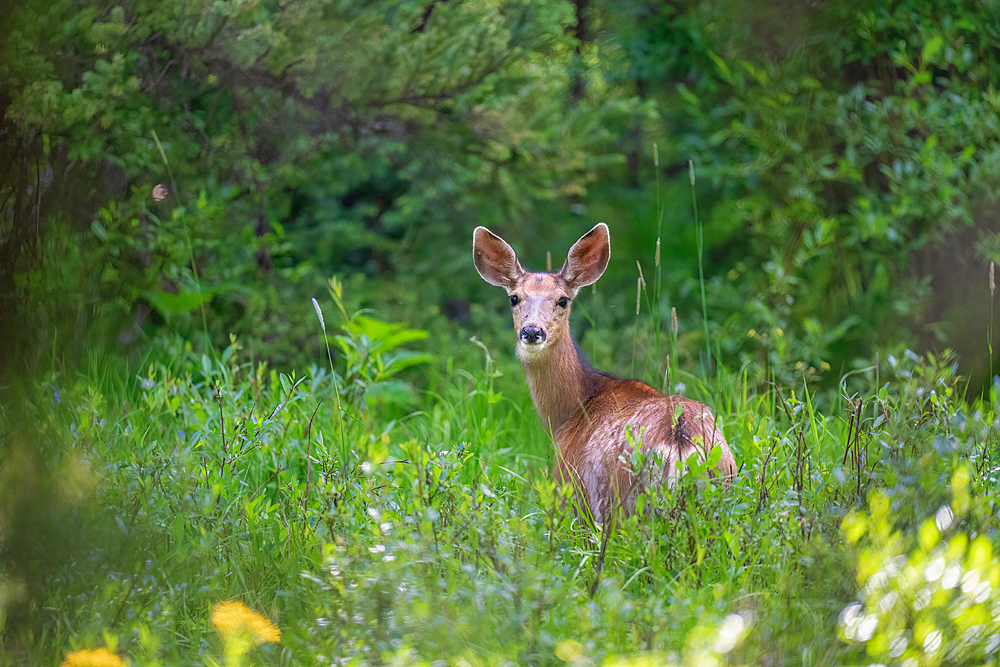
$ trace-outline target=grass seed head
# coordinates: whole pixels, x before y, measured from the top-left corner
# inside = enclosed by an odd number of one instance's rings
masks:
[[[318,301],[314,298],[312,298],[312,303],[313,305],[322,329],[325,333],[326,330],[324,318]]]

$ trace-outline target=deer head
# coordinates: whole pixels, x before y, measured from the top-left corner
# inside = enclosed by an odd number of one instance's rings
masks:
[[[518,262],[515,252],[503,239],[481,226],[475,229],[473,249],[475,266],[485,282],[506,288],[511,305],[517,341],[517,354],[525,364],[543,357],[562,343],[572,343],[568,324],[572,301],[580,289],[597,281],[606,269],[610,258],[610,237],[606,223],[599,223],[572,246],[564,264],[558,272],[552,273],[525,271]]]

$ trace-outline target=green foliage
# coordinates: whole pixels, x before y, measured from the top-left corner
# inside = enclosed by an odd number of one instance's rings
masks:
[[[1000,258],[989,212],[998,175],[996,72],[989,36],[996,32],[995,8],[913,1],[856,6],[845,1],[777,9],[765,3],[709,3],[427,2],[188,5],[126,4],[86,7],[55,1],[15,4],[0,49],[5,154],[13,166],[0,183],[7,205],[0,216],[0,284],[18,360],[30,370],[51,352],[124,342],[134,362],[165,350],[222,348],[235,333],[255,358],[281,363],[303,361],[318,352],[309,319],[283,306],[323,291],[325,275],[346,275],[357,306],[392,307],[402,319],[430,329],[442,311],[461,315],[487,288],[468,285],[467,235],[473,223],[512,227],[516,238],[545,249],[564,242],[579,218],[608,219],[625,257],[647,257],[659,238],[664,257],[649,305],[658,335],[672,306],[715,361],[752,365],[761,378],[793,382],[805,373],[832,391],[840,374],[868,365],[878,349],[957,347],[975,390],[988,384],[978,332],[986,301],[964,289],[986,258]],[[629,284],[627,262],[613,267],[608,282]],[[681,188],[693,157],[698,186]],[[611,322],[617,331],[632,324],[621,314]],[[692,195],[702,207],[691,224]],[[622,182],[644,189],[621,193]]]
[[[44,571],[55,574],[24,588],[28,571],[18,564],[38,562],[2,543],[5,664],[54,663],[69,651],[107,646],[135,664],[205,664],[224,654],[209,618],[216,602],[237,599],[276,621],[281,644],[264,643],[245,655],[250,662],[313,664],[320,658],[364,665],[392,661],[421,664],[443,659],[484,665],[505,661],[627,663],[646,657],[667,664],[722,660],[754,664],[762,654],[792,660],[796,656],[854,657],[860,619],[889,613],[877,628],[902,629],[923,643],[930,631],[920,616],[851,605],[861,591],[875,587],[871,573],[919,544],[924,569],[953,547],[978,558],[995,547],[993,407],[971,409],[957,401],[949,362],[912,356],[888,360],[870,394],[853,397],[842,417],[820,414],[802,387],[749,392],[749,377],[721,386],[716,411],[742,470],[730,491],[704,473],[712,466],[692,461],[676,488],[650,491],[639,499],[640,514],[613,526],[588,526],[565,505],[549,473],[550,444],[529,409],[520,376],[501,374],[488,351],[485,370],[470,371],[459,358],[480,366],[476,341],[458,346],[448,362],[419,358],[433,367],[430,391],[392,404],[391,392],[376,400],[351,399],[352,388],[401,378],[402,366],[418,358],[400,354],[423,334],[368,315],[348,315],[337,280],[330,293],[345,325],[333,339],[346,352],[330,370],[315,368],[307,376],[285,375],[248,361],[235,341],[217,356],[183,353],[168,367],[156,362],[137,376],[118,377],[95,364],[86,376],[72,380],[56,375],[38,387],[23,409],[41,440],[50,444],[30,466],[14,455],[19,450],[5,447],[2,470],[20,476],[46,468],[59,493],[35,492],[33,501],[49,515],[74,511],[91,538],[51,555]],[[930,541],[926,518],[954,497],[946,542]],[[944,647],[959,641],[981,611],[937,625]],[[888,655],[895,635],[864,642],[874,658]],[[16,511],[0,513],[0,535],[12,535]],[[961,651],[987,650],[991,629]],[[947,613],[960,599],[941,598]],[[844,608],[842,635],[833,629]],[[881,598],[862,592],[862,605]]]
[[[5,139],[17,161],[0,186],[13,205],[3,209],[2,233],[11,272],[0,276],[21,323],[9,335],[31,327],[49,334],[66,320],[25,307],[42,292],[76,320],[97,321],[129,339],[175,334],[221,346],[231,332],[243,337],[265,358],[288,359],[308,340],[307,328],[280,307],[293,295],[309,297],[317,270],[379,276],[399,271],[421,273],[430,293],[443,290],[465,249],[465,223],[453,232],[455,219],[499,222],[529,211],[535,201],[582,193],[603,158],[610,135],[604,126],[633,105],[602,81],[600,58],[588,65],[591,95],[570,101],[574,40],[566,31],[574,13],[567,2],[340,2],[202,4],[136,2],[87,8],[55,0],[42,3],[14,2],[0,50]],[[79,260],[60,259],[60,269],[72,273],[74,289],[60,301],[53,283],[12,282],[34,267],[46,276],[54,257],[36,246],[41,232],[80,246]],[[22,346],[33,353],[39,339],[21,337]],[[274,335],[247,337],[264,324]],[[129,314],[139,326],[128,331]]]
[[[872,500],[870,515],[851,513],[844,520],[844,532],[852,543],[864,535],[857,575],[860,602],[853,602],[842,611],[839,622],[844,640],[861,645],[869,657],[887,664],[981,664],[984,659],[994,659],[1000,643],[1000,620],[996,611],[996,590],[1000,580],[1000,565],[995,554],[996,527],[990,503],[970,495],[971,469],[966,466],[957,466],[951,480],[952,500],[939,508],[933,517],[925,518],[917,533],[895,531],[890,498],[881,494]]]
[[[872,346],[908,340],[915,325],[954,317],[956,324],[940,328],[941,336],[965,326],[964,317],[947,306],[964,291],[952,288],[954,266],[978,260],[984,295],[987,263],[957,231],[976,222],[981,238],[994,236],[984,217],[1000,174],[1000,145],[996,128],[998,98],[991,92],[997,83],[989,35],[996,31],[995,7],[914,2],[868,4],[861,12],[854,3],[825,3],[796,11],[791,22],[782,9],[757,3],[724,19],[730,3],[688,9],[707,31],[697,68],[677,85],[691,131],[673,150],[698,153],[701,173],[725,199],[711,213],[705,229],[716,230],[715,246],[727,247],[732,280],[714,283],[719,307],[729,313],[748,303],[749,317],[733,318],[720,334],[735,341],[749,329],[788,340],[787,354],[771,344],[762,363],[787,381],[795,374],[778,356],[818,368],[822,362],[853,364],[854,355],[868,356]],[[937,290],[937,302],[928,300],[931,286]]]

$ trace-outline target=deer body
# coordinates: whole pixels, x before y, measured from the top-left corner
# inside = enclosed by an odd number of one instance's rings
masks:
[[[533,403],[545,428],[552,434],[558,450],[555,472],[557,483],[570,483],[596,521],[606,521],[617,506],[631,513],[639,490],[645,486],[659,487],[665,481],[672,487],[680,473],[680,466],[693,454],[703,461],[716,445],[722,450],[718,470],[728,485],[737,470],[727,442],[707,406],[684,397],[668,396],[639,381],[618,378],[592,368],[582,356],[568,328],[571,303],[579,289],[596,281],[606,268],[610,257],[610,240],[607,226],[601,222],[574,244],[562,269],[555,273],[534,273],[523,270],[509,244],[482,226],[474,232],[474,262],[484,280],[507,289],[518,337],[517,352],[524,368]],[[629,463],[632,452],[633,443],[641,441],[641,452],[662,454],[663,468],[635,470]]]

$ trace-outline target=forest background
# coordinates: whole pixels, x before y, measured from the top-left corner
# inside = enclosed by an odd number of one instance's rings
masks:
[[[184,593],[163,564],[193,557],[216,598],[236,597],[302,622],[280,660],[307,663],[319,651],[355,660],[604,661],[621,654],[669,656],[739,622],[739,644],[776,611],[789,590],[769,588],[774,607],[748,602],[768,579],[749,550],[779,573],[820,562],[841,581],[803,602],[826,627],[849,628],[824,638],[761,631],[736,660],[806,654],[841,659],[865,614],[849,610],[854,536],[842,521],[894,521],[871,493],[888,488],[922,500],[901,519],[916,541],[922,510],[949,506],[968,542],[997,533],[992,502],[994,261],[1000,260],[996,192],[1000,166],[1000,4],[924,0],[647,2],[588,0],[370,2],[303,0],[74,2],[5,0],[0,48],[0,472],[0,622],[12,665],[48,659],[99,640],[142,664],[209,661],[208,597]],[[596,366],[707,400],[732,423],[748,486],[687,522],[658,517],[672,528],[643,537],[673,556],[638,562],[626,543],[612,560],[607,529],[559,523],[544,508],[551,447],[533,417],[514,357],[505,297],[478,278],[471,264],[471,231],[484,224],[512,243],[527,268],[558,267],[569,244],[601,220],[612,228],[612,264],[600,284],[577,301],[574,327],[582,348]],[[416,531],[402,542],[447,570],[438,530],[454,530],[459,562],[510,586],[505,540],[559,550],[560,574],[523,569],[571,601],[594,596],[598,581],[649,581],[639,593],[682,619],[670,627],[629,617],[617,649],[554,631],[569,615],[544,602],[504,618],[512,637],[490,650],[468,650],[471,633],[427,649],[428,630],[397,630],[388,583],[368,608],[341,589],[335,604],[315,591],[292,594],[278,574],[228,584],[236,546],[266,517],[282,526],[271,545],[298,545],[281,568],[245,554],[248,571],[327,577],[338,544],[369,544],[372,514]],[[321,605],[356,605],[371,634],[316,641]],[[933,663],[933,632],[911,620],[869,653],[904,660],[915,645]],[[495,530],[490,566],[465,534],[472,520]],[[510,598],[499,589],[453,599],[454,619],[482,612],[482,597]],[[139,580],[175,607],[131,613]],[[718,618],[676,609],[710,589]],[[770,515],[761,532],[736,538],[729,520]],[[273,433],[267,428],[294,399],[310,406]],[[971,659],[997,655],[988,621]],[[685,560],[692,548],[726,555],[727,566]],[[448,492],[436,496],[420,485],[435,465]],[[89,580],[77,570],[89,558],[116,587]],[[233,453],[237,413],[253,456]],[[370,467],[389,461],[396,475],[379,487]],[[112,619],[87,614],[110,600],[119,610]],[[273,449],[290,431],[298,432],[294,452]],[[780,527],[792,511],[803,528],[797,537]],[[930,471],[926,478],[899,471],[905,459]],[[627,594],[600,613],[626,615]],[[153,460],[176,479],[149,478]],[[775,530],[785,547],[759,551]],[[204,544],[219,524],[234,532]],[[281,590],[305,607],[274,602]],[[137,420],[147,424],[140,446],[134,442]],[[971,483],[982,503],[961,499]]]

